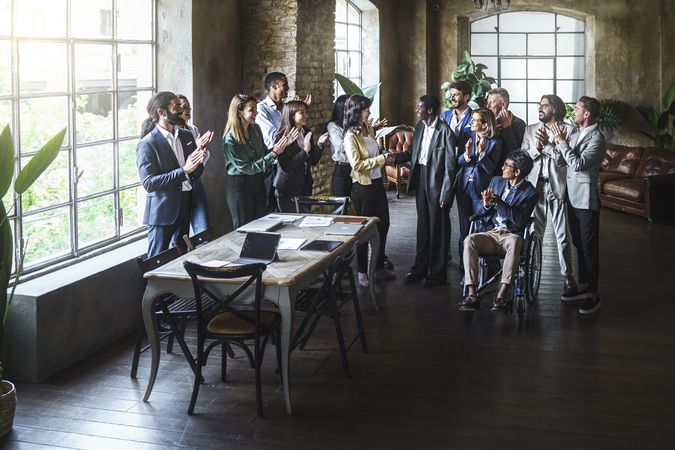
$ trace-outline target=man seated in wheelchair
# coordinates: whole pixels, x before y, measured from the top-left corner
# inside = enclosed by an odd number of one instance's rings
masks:
[[[479,255],[504,255],[500,288],[492,309],[500,311],[509,310],[513,300],[509,298],[509,290],[519,265],[524,232],[530,222],[530,218],[538,198],[537,189],[525,179],[532,169],[533,162],[526,151],[515,150],[510,152],[502,168],[502,176],[493,177],[488,188],[482,194],[484,211],[480,217],[487,231],[470,234],[464,241],[463,259],[465,270],[465,280],[466,296],[460,304],[460,310],[474,310],[480,308],[480,300],[477,294],[477,287],[479,283]]]

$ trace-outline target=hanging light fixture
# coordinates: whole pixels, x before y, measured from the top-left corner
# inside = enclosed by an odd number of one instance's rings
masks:
[[[474,5],[477,9],[481,9],[486,13],[489,8],[491,4],[494,9],[498,11],[509,9],[510,4],[510,0],[473,0]]]

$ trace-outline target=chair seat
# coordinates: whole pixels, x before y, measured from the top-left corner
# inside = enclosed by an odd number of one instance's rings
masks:
[[[246,321],[229,312],[224,312],[212,318],[207,327],[208,332],[221,335],[250,335],[254,334],[254,324]],[[272,311],[261,311],[260,316],[261,325],[265,328],[271,328],[276,322],[280,320],[280,315]],[[249,317],[253,320],[255,319],[255,311],[240,311],[240,313]]]

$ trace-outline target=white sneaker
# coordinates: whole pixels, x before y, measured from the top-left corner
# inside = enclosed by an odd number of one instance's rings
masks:
[[[369,284],[368,274],[359,272],[357,275],[358,279],[358,284],[362,287],[366,288],[370,285]]]

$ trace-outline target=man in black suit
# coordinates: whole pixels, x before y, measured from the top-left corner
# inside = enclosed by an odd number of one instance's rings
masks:
[[[480,301],[475,292],[479,281],[478,262],[480,254],[505,253],[500,288],[492,309],[502,311],[511,308],[513,300],[509,296],[509,289],[519,264],[524,233],[538,199],[538,192],[526,178],[532,169],[533,163],[528,153],[522,150],[511,151],[502,167],[503,174],[492,178],[490,185],[482,194],[489,231],[471,234],[465,239],[464,248],[465,285],[467,289],[467,295],[460,305],[460,310],[474,310],[480,308]]]
[[[402,164],[408,161],[412,162],[407,189],[416,191],[417,224],[417,237],[415,262],[403,282],[407,284],[419,282],[424,278],[423,287],[432,287],[447,283],[447,251],[450,232],[449,210],[452,205],[452,188],[456,174],[455,137],[448,124],[439,119],[440,100],[435,95],[423,95],[419,100],[416,112],[419,121],[415,128],[412,146],[407,151],[390,155],[390,161],[396,164]]]
[[[153,256],[168,248],[183,235],[189,232],[190,219],[193,209],[206,208],[206,195],[200,178],[204,169],[203,163],[207,153],[205,146],[207,142],[197,141],[189,131],[177,127],[181,120],[182,111],[179,98],[171,92],[158,92],[149,100],[147,108],[149,117],[143,122],[141,134],[142,138],[137,145],[136,154],[138,173],[147,194],[143,223],[148,225],[148,256]]]
[[[510,96],[507,90],[503,88],[495,88],[488,91],[487,102],[487,108],[491,110],[495,115],[497,125],[498,137],[501,141],[502,156],[499,162],[499,167],[501,167],[508,153],[514,150],[521,149],[526,127],[527,126],[524,121],[516,116],[508,109],[510,101]]]

